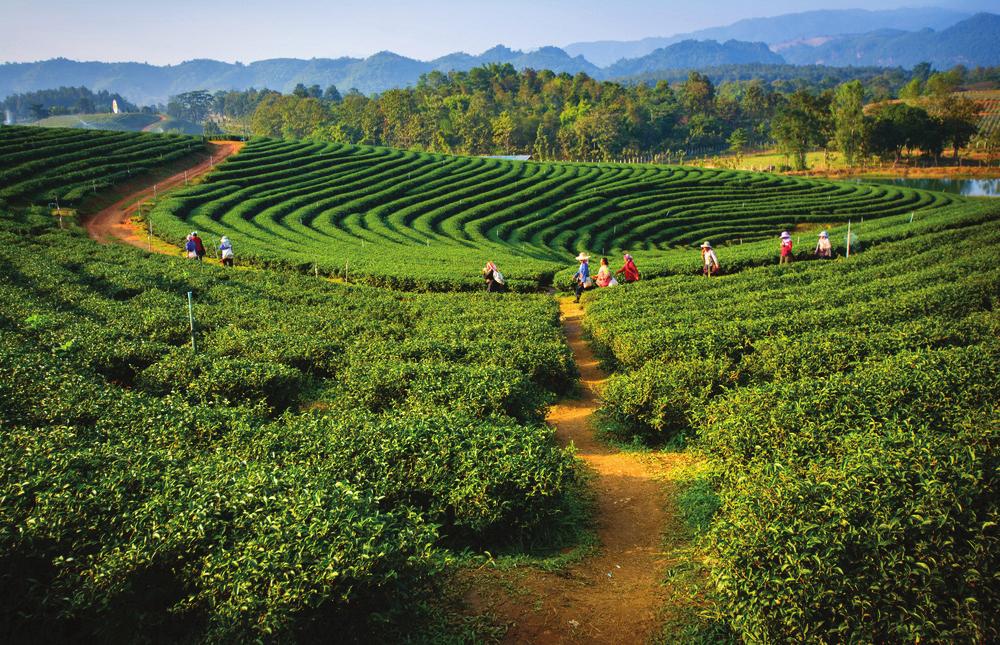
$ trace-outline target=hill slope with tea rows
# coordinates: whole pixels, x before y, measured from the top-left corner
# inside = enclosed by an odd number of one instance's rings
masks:
[[[449,289],[478,287],[478,270],[487,260],[494,259],[518,287],[529,289],[549,284],[580,250],[599,255],[630,249],[653,274],[697,269],[689,249],[702,241],[745,243],[774,237],[784,228],[830,225],[956,207],[961,198],[898,187],[828,182],[753,173],[645,165],[553,164],[438,155],[362,146],[260,139],[254,141],[201,184],[176,194],[156,207],[152,222],[161,236],[179,240],[190,230],[233,239],[243,257],[265,264],[285,264],[375,284],[422,289]],[[774,249],[755,246],[740,252],[757,263],[771,259]],[[683,267],[669,258],[686,257]]]
[[[441,597],[456,552],[562,546],[563,535],[577,531],[577,471],[571,452],[559,448],[542,420],[548,403],[574,385],[576,370],[559,329],[556,303],[538,295],[405,294],[267,270],[239,271],[92,242],[77,228],[58,229],[47,207],[29,205],[36,199],[78,203],[77,185],[119,169],[154,168],[201,142],[193,138],[2,128],[0,159],[7,177],[0,206],[0,583],[0,631],[15,642],[86,640],[312,640],[336,632],[393,641],[428,628],[423,621],[439,616],[427,602]],[[39,156],[24,138],[52,148]],[[188,293],[193,303],[194,332],[189,326]]]
[[[100,191],[139,176],[148,169],[166,164],[203,150],[205,145],[200,138],[172,135],[161,135],[141,133],[5,126],[0,128],[0,201],[15,205],[58,203],[62,206],[74,206]]]
[[[683,438],[709,459],[711,473],[697,485],[701,522],[708,525],[704,543],[719,620],[746,642],[778,642],[807,639],[852,642],[994,642],[1000,635],[1000,502],[1000,414],[998,408],[1000,349],[1000,203],[984,201],[959,217],[925,214],[923,220],[889,218],[869,233],[867,249],[849,259],[754,268],[718,278],[675,276],[588,295],[588,329],[605,365],[614,369],[603,398],[605,427],[625,440],[637,438],[656,444]]]

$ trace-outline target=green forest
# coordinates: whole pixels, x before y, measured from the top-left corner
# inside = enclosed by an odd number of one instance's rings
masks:
[[[262,91],[220,93],[201,97],[231,130],[245,134],[396,147],[423,151],[480,155],[532,155],[534,159],[600,161],[645,159],[681,163],[687,159],[777,145],[795,169],[805,169],[805,151],[817,149],[838,150],[850,160],[872,157],[895,160],[915,151],[937,162],[945,149],[959,150],[969,144],[977,132],[977,105],[952,94],[966,85],[990,85],[997,75],[994,69],[934,71],[926,63],[905,74],[900,70],[888,70],[880,75],[840,82],[832,78],[794,81],[726,81],[716,85],[708,75],[692,71],[681,83],[627,84],[597,81],[587,76],[516,70],[511,65],[492,65],[457,74],[427,73],[413,89],[391,90],[370,98],[354,91],[342,96],[336,87],[300,86],[290,95]],[[905,106],[891,101],[900,96],[909,100]]]

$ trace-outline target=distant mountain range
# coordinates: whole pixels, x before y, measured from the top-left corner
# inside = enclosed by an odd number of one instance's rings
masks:
[[[431,72],[465,71],[485,64],[508,63],[516,67],[575,74],[582,72],[599,79],[648,77],[658,71],[756,64],[822,64],[830,66],[911,66],[925,60],[942,70],[958,64],[991,66],[1000,65],[1000,15],[984,13],[972,15],[945,9],[909,9],[873,12],[858,10],[810,12],[743,21],[724,27],[681,36],[624,43],[580,43],[567,48],[545,47],[527,53],[497,46],[478,55],[455,53],[430,61],[421,61],[382,51],[367,58],[310,59],[270,59],[247,64],[194,59],[174,66],[155,66],[142,63],[77,62],[62,58],[32,63],[0,64],[0,96],[63,86],[85,86],[95,91],[112,90],[139,104],[165,103],[169,96],[196,89],[217,90],[267,88],[288,92],[298,84],[335,85],[343,92],[354,88],[366,94],[415,85],[421,75]]]
[[[823,10],[789,14],[774,17],[745,19],[724,27],[719,27],[665,37],[646,38],[638,41],[605,41],[574,43],[563,48],[572,56],[583,56],[592,63],[604,67],[623,59],[637,58],[684,40],[714,40],[720,42],[731,40],[759,41],[774,45],[832,35],[864,33],[884,29],[907,31],[917,31],[928,28],[938,30],[944,29],[970,17],[971,13],[939,8],[915,8],[879,11],[855,10]]]
[[[925,29],[914,32],[887,29],[864,34],[832,37],[811,43],[799,43],[779,49],[781,54],[791,64],[821,64],[833,66],[899,66],[908,68],[922,61],[932,62],[938,69],[946,69],[960,64],[968,66],[1000,66],[1000,15],[981,13],[940,31]]]
[[[585,73],[596,78],[628,75],[651,69],[677,69],[709,64],[715,65],[782,62],[781,57],[774,54],[762,43],[725,43],[688,41],[604,71],[582,57],[572,57],[557,47],[544,47],[528,53],[497,46],[477,56],[455,53],[427,62],[404,57],[390,52],[380,52],[366,59],[345,58],[331,59],[269,59],[245,65],[209,60],[192,60],[171,67],[134,63],[77,62],[65,59],[0,65],[0,96],[61,86],[85,86],[93,90],[112,89],[138,104],[164,103],[168,96],[195,89],[221,90],[257,87],[289,92],[298,84],[336,85],[342,92],[354,88],[364,93],[377,93],[388,89],[415,85],[421,75],[431,72],[465,71],[488,64],[510,63],[518,69],[550,70],[557,73]]]

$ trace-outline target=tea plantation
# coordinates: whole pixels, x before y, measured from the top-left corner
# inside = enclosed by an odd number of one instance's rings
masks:
[[[813,181],[771,175],[676,167],[532,163],[427,154],[372,147],[258,139],[201,184],[175,194],[160,203],[152,215],[155,229],[164,238],[180,240],[192,230],[239,239],[244,258],[268,266],[280,265],[346,277],[355,282],[417,290],[479,289],[478,269],[492,258],[520,291],[548,285],[579,251],[610,255],[624,249],[634,252],[648,276],[698,270],[697,255],[689,252],[705,239],[744,243],[772,237],[783,228],[872,219],[955,207],[956,199],[947,195],[888,186]],[[757,246],[740,250],[741,263],[770,262],[773,249]]]
[[[642,282],[588,294],[585,329],[611,376],[603,397],[603,428],[625,441],[683,444],[706,457],[707,526],[698,546],[710,573],[707,611],[730,638],[750,642],[988,642],[1000,639],[999,372],[1000,204],[923,191],[684,167],[524,163],[298,141],[254,140],[201,181],[160,198],[151,216],[158,235],[179,242],[193,228],[207,238],[232,237],[240,269],[92,243],[79,229],[59,230],[44,204],[81,205],[92,193],[199,150],[201,138],[3,126],[0,133],[0,631],[7,640],[308,641],[341,637],[394,642],[428,632],[461,554],[560,548],[578,534],[585,476],[543,421],[548,404],[576,389],[577,371],[546,286],[567,284],[574,254],[631,250],[644,274]],[[479,268],[496,260],[518,294],[483,294]],[[788,227],[800,238],[794,264],[777,267],[776,234]],[[713,240],[725,274],[701,278],[697,244]],[[835,260],[806,261],[820,226],[830,229]],[[846,259],[847,219],[856,238]]]
[[[1000,388],[1000,271],[995,260],[1000,247],[1000,208],[986,204],[955,218],[929,217],[923,225],[887,222],[872,238],[881,242],[850,261],[818,261],[753,269],[718,279],[674,277],[597,294],[589,305],[587,322],[596,350],[616,372],[604,393],[604,415],[609,431],[658,444],[681,436],[709,459],[713,471],[706,483],[715,493],[717,510],[703,541],[721,616],[741,639],[751,642],[778,642],[807,639],[828,642],[992,642],[1000,635],[1000,504],[1000,419],[996,401]]]

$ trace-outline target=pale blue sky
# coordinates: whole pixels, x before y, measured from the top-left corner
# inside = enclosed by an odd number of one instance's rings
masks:
[[[453,51],[479,52],[499,43],[521,50],[546,45],[562,46],[579,40],[632,40],[650,36],[663,36],[735,22],[739,19],[823,8],[862,8],[872,9],[923,6],[1000,10],[1000,0],[768,0],[765,4],[743,0],[503,0],[487,2],[468,0],[344,0],[324,2],[317,0],[135,0],[131,2],[64,0],[0,0],[0,61],[30,61],[62,56],[79,60],[134,61],[164,64],[197,58],[247,62],[273,57],[363,57],[384,49],[426,60]]]

